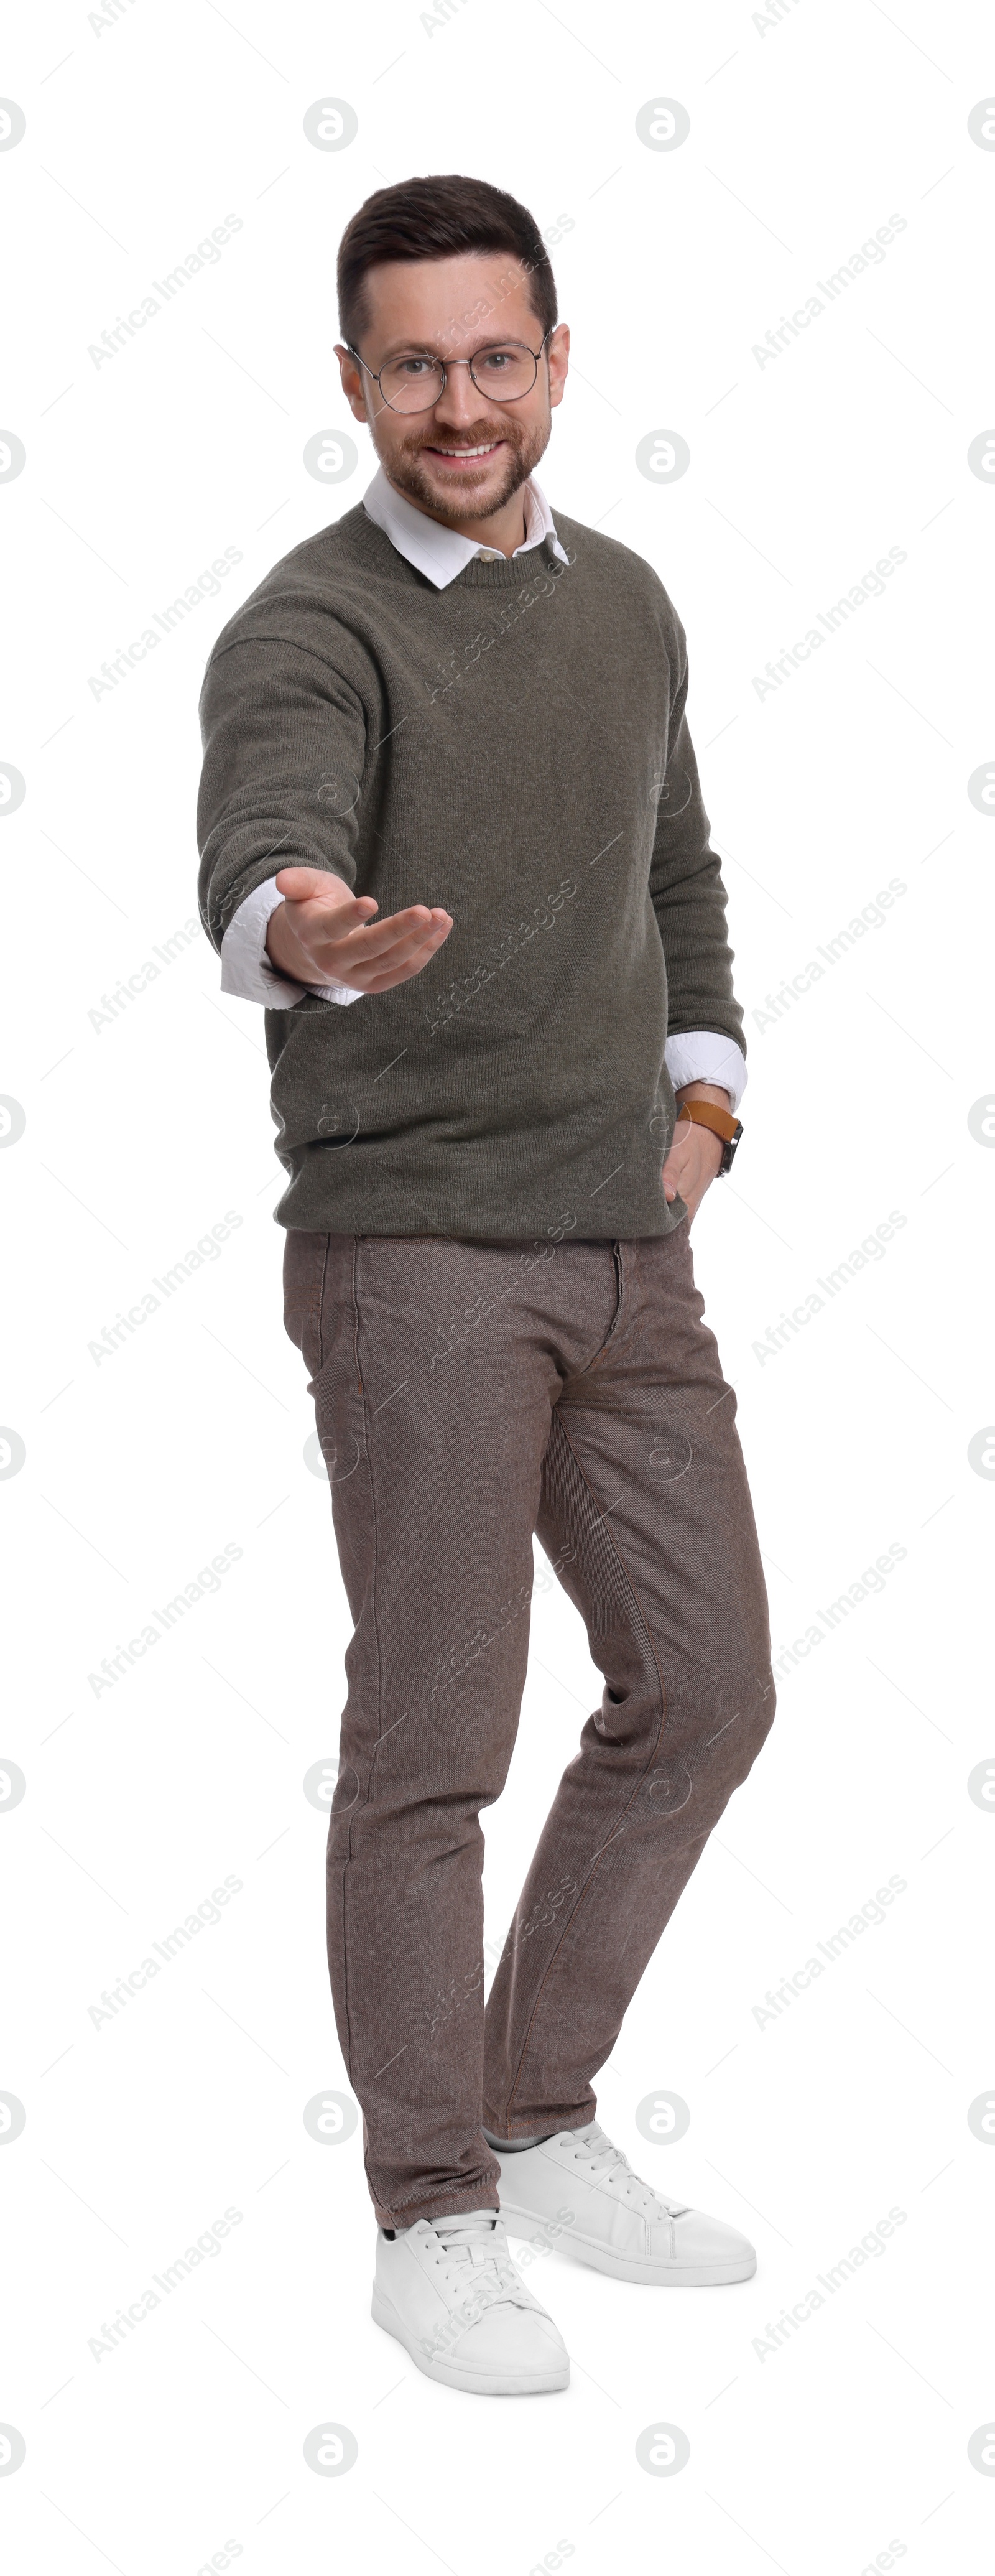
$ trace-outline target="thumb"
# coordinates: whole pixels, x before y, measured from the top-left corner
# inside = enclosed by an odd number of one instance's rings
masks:
[[[276,889],[285,900],[296,902],[315,900],[323,902],[332,910],[354,902],[365,907],[368,913],[378,910],[377,901],[371,897],[353,897],[351,890],[335,872],[301,865],[290,865],[278,871],[275,878]]]

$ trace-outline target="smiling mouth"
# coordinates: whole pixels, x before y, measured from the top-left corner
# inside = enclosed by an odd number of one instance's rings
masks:
[[[501,438],[471,447],[455,448],[434,443],[427,446],[423,452],[442,459],[448,466],[482,462],[494,455],[505,442]]]

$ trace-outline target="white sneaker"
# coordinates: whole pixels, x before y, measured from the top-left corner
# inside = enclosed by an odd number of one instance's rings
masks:
[[[430,2378],[460,2390],[498,2396],[542,2393],[567,2387],[570,2360],[555,2324],[528,2289],[509,2256],[503,2220],[494,2210],[484,2209],[431,2223],[422,2220],[391,2238],[379,2230],[371,2312],[376,2322],[405,2346],[416,2366]]]
[[[561,2203],[570,2202],[576,2215],[571,2223],[552,2227],[559,2249],[614,2277],[638,2283],[666,2286],[722,2285],[748,2279],[757,2270],[754,2247],[729,2225],[659,2194],[634,2174],[625,2155],[614,2147],[596,2121],[581,2129],[562,2132],[530,2148],[497,2154],[501,2169],[500,2188],[501,2214],[514,2234],[562,2218]]]

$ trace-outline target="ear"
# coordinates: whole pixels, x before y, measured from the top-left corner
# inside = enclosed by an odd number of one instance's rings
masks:
[[[354,358],[344,344],[335,344],[335,354],[339,361],[342,389],[355,418],[361,422],[368,423],[366,387],[367,380]]]
[[[568,368],[570,341],[569,327],[564,324],[555,327],[548,344],[548,354],[550,397],[551,407],[557,407],[562,400]]]

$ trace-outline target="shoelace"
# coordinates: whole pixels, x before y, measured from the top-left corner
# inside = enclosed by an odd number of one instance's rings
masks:
[[[443,2250],[443,2266],[453,2286],[459,2286],[476,2300],[483,2292],[487,2305],[506,2302],[524,2306],[532,2305],[531,2295],[515,2272],[505,2244],[488,2214],[470,2213],[462,2217],[442,2218],[434,2223],[434,2232]]]
[[[576,2159],[605,2182],[621,2182],[627,2199],[639,2206],[645,2215],[676,2217],[686,2214],[689,2205],[671,2203],[636,2176],[623,2152],[615,2148],[596,2122],[584,2129],[565,2134]]]

